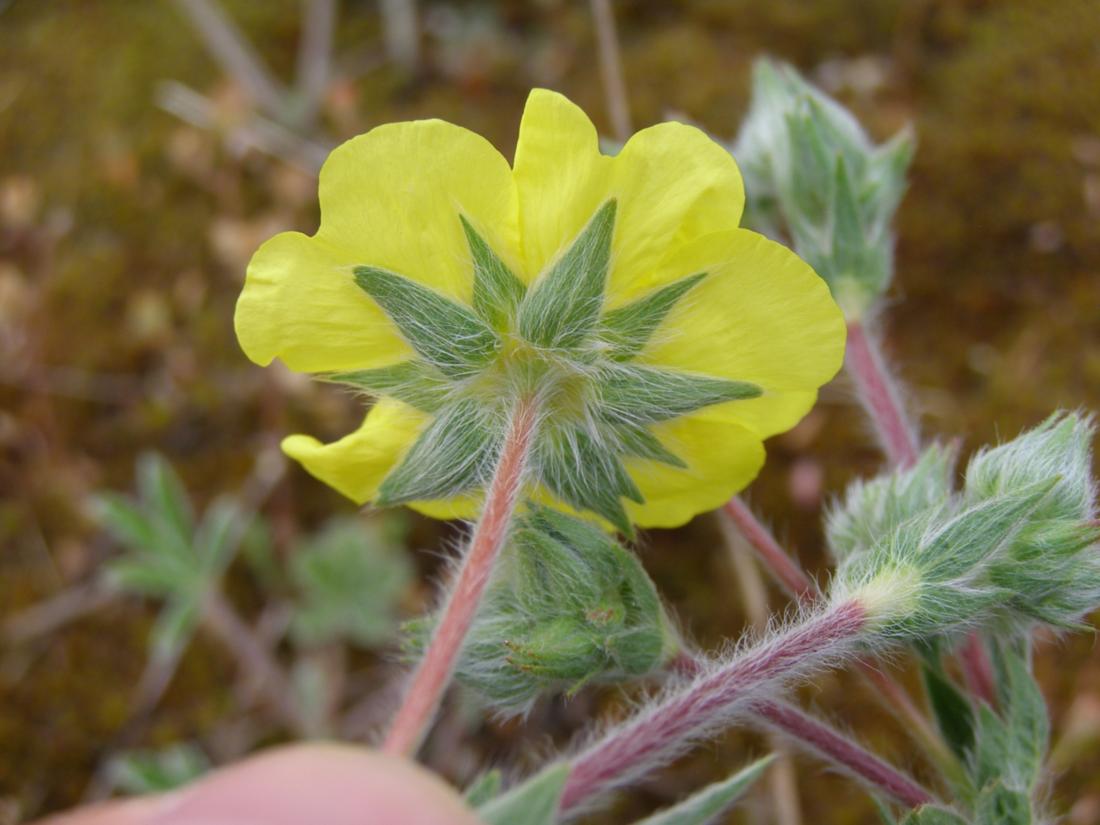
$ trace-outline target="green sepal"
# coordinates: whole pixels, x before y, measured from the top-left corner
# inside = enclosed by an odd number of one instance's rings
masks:
[[[570,772],[570,763],[560,763],[551,766],[501,795],[496,797],[477,809],[478,816],[488,825],[555,825],[561,796]]]
[[[834,183],[832,189],[832,261],[835,272],[840,276],[854,277],[865,270],[861,265],[866,245],[866,233],[860,213],[858,198],[852,183],[850,172],[843,156],[837,156],[835,163]]]
[[[952,503],[952,487],[956,450],[935,444],[924,450],[919,459],[912,467],[883,474],[871,479],[852,482],[845,492],[843,499],[831,508],[826,520],[826,543],[834,559],[839,562],[859,553],[869,552],[907,520],[923,512],[934,511],[948,512]]]
[[[475,401],[457,401],[443,408],[414,443],[400,464],[385,477],[375,499],[377,505],[388,506],[415,501],[445,498],[472,490],[487,480],[501,440],[500,434],[485,421],[482,406]]]
[[[660,811],[645,819],[639,821],[634,825],[706,825],[728,809],[761,775],[774,759],[774,755],[770,755],[758,760],[727,779],[709,785],[673,807]]]
[[[999,782],[994,782],[981,790],[974,809],[974,825],[1031,825],[1033,818],[1029,794],[1023,791],[1010,789]]]
[[[536,281],[519,308],[518,327],[522,336],[534,345],[557,348],[570,348],[581,344],[593,331],[601,314],[608,273],[617,202],[612,198],[602,206],[556,263]]]
[[[526,287],[476,231],[464,216],[459,216],[473,260],[474,270],[473,307],[481,318],[498,330],[503,330],[509,325],[526,293]]]
[[[472,312],[431,289],[392,272],[371,266],[359,266],[354,269],[355,281],[389,316],[411,346],[422,356],[451,378],[467,377],[481,369],[499,348],[501,342],[496,332]]]
[[[326,380],[348,385],[362,390],[375,397],[391,397],[425,412],[436,413],[448,400],[451,383],[443,373],[427,362],[413,359],[390,366],[372,369],[326,374]]]
[[[647,366],[622,364],[609,371],[600,381],[601,399],[600,412],[610,420],[638,424],[659,422],[690,413],[707,406],[737,400],[744,400],[759,397],[763,390],[756,384],[677,372]]]
[[[543,433],[536,446],[536,465],[540,481],[554,494],[570,505],[597,513],[627,535],[633,536],[633,526],[620,499],[624,497],[643,504],[644,498],[617,455],[580,427],[570,427],[552,432]]]
[[[655,461],[683,469],[688,467],[686,462],[663,445],[659,439],[642,424],[614,423],[610,425],[614,437],[618,440],[618,446],[622,453],[626,455]]]
[[[601,338],[609,348],[608,355],[613,360],[626,361],[635,357],[643,348],[671,309],[685,294],[705,277],[707,273],[699,273],[676,281],[651,293],[636,301],[606,313],[601,320]]]

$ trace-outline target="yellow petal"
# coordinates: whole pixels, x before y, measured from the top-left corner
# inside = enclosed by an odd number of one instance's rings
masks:
[[[740,174],[730,154],[698,129],[679,123],[659,124],[636,133],[615,158],[600,155],[596,130],[582,111],[563,96],[546,90],[533,90],[528,100],[521,124],[515,163],[523,253],[528,278],[542,271],[571,242],[604,202],[617,198],[617,220],[613,242],[608,304],[614,306],[640,294],[636,282],[652,269],[668,247],[715,231],[737,227],[745,199]]]
[[[790,428],[811,408],[818,388],[834,377],[843,362],[845,322],[826,285],[811,268],[788,249],[746,229],[711,234],[672,251],[649,278],[656,285],[698,272],[709,273],[669,313],[638,361],[682,371],[756,383],[765,391],[762,397],[746,401],[731,402],[701,411],[702,418],[738,421],[763,438]]]
[[[509,265],[519,264],[515,188],[508,162],[485,140],[471,131],[437,120],[387,124],[343,144],[331,153],[320,174],[321,227],[313,238],[297,233],[282,233],[264,244],[251,261],[234,322],[245,354],[262,365],[279,356],[290,368],[302,371],[362,369],[390,364],[412,353],[381,311],[353,282],[353,268],[359,264],[386,268],[431,287],[456,300],[469,302],[472,290],[472,263],[459,216],[463,213]]]
[[[443,500],[411,502],[407,506],[417,511],[432,518],[440,520],[472,520],[478,516],[482,505],[483,495],[478,494],[474,495],[465,495]]]
[[[282,449],[289,456],[302,464],[310,474],[359,504],[364,504],[375,496],[383,479],[403,457],[430,420],[430,416],[396,400],[382,398],[371,409],[359,429],[333,443],[325,444],[308,435],[292,435],[283,440]]]
[[[306,372],[348,369],[364,369],[391,364],[410,356],[413,352],[378,306],[355,285],[351,270],[358,260],[345,249],[292,231],[274,236],[260,247],[249,264],[245,285],[236,307],[234,323],[240,346],[251,360],[265,366],[278,356],[291,369]]]
[[[698,417],[693,415],[655,425],[652,430],[668,448],[687,463],[687,469],[641,459],[629,459],[625,465],[645,498],[645,503],[625,502],[629,514],[640,527],[673,527],[683,524],[697,514],[715,509],[751,482],[763,464],[764,452],[760,439],[755,433],[736,423]]]
[[[514,182],[509,164],[487,140],[473,132],[437,119],[382,125],[341,145],[331,153],[320,173],[319,190],[322,223],[317,237],[344,248],[357,262],[391,270],[433,288],[456,300],[469,302],[472,294],[472,263],[459,217],[463,213],[506,263],[515,264],[519,246]]]

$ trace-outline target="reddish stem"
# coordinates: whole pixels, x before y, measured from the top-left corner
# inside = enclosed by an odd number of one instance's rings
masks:
[[[892,796],[900,802],[912,808],[935,801],[929,792],[880,758],[825,723],[816,719],[790,704],[776,700],[766,700],[754,704],[753,709],[758,717],[790,739],[794,744],[816,752],[827,760],[874,788]],[[683,676],[696,676],[705,670],[705,664],[687,651],[681,651],[669,664],[670,669]]]
[[[881,353],[877,345],[858,321],[851,321],[848,325],[847,346],[845,364],[855,383],[860,400],[867,411],[891,464],[902,469],[912,466],[917,460],[919,446],[915,430],[905,415],[896,384],[887,370]]]
[[[996,681],[991,660],[980,632],[974,631],[967,635],[958,652],[959,659],[965,681],[970,692],[993,708],[997,707]]]
[[[792,739],[796,744],[810,748],[872,787],[893,797],[912,809],[936,801],[928,791],[881,759],[830,727],[788,703],[776,701],[767,701],[755,705],[754,709],[766,722]]]
[[[536,405],[531,401],[523,401],[517,406],[488,491],[485,506],[431,642],[412,678],[412,682],[384,743],[383,750],[389,754],[410,755],[415,753],[434,718],[443,694],[450,680],[462,647],[481,602],[498,555],[505,542],[520,492],[537,418]]]
[[[821,598],[820,588],[791,558],[765,526],[741,500],[736,497],[725,505],[725,511],[751,545],[760,561],[774,578],[803,603],[811,603]],[[960,765],[947,745],[922,712],[915,706],[907,693],[893,679],[862,660],[859,664],[862,674],[876,690],[875,694],[886,706],[907,723],[910,734],[923,745],[927,754],[946,775],[956,779],[959,775]]]
[[[567,812],[614,785],[622,784],[665,761],[690,743],[729,721],[738,709],[758,699],[760,690],[778,689],[795,676],[836,661],[849,652],[866,624],[866,615],[859,602],[848,602],[832,608],[754,648],[708,674],[704,674],[647,711],[617,727],[574,759],[562,797],[561,810]]]
[[[800,602],[811,602],[821,593],[816,584],[779,544],[771,533],[760,521],[752,511],[739,497],[735,496],[724,505],[724,511],[745,537],[764,565],[781,585]]]

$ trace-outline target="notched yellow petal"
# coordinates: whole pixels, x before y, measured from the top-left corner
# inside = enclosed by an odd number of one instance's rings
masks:
[[[282,449],[287,455],[300,463],[310,474],[359,504],[363,504],[374,498],[383,479],[403,457],[429,421],[430,416],[396,400],[385,398],[379,400],[369,412],[360,428],[335,442],[324,444],[308,435],[292,435],[283,440]]]
[[[382,311],[354,283],[352,269],[356,259],[346,249],[296,232],[279,233],[261,246],[249,263],[244,288],[237,302],[234,323],[240,346],[251,360],[265,366],[278,356],[291,369],[307,372],[371,368],[391,364],[408,357],[412,351]]]
[[[757,434],[739,424],[692,415],[653,426],[652,430],[669,449],[685,461],[687,468],[678,468],[648,460],[630,459],[626,466],[645,498],[644,504],[626,502],[627,511],[637,524],[644,527],[674,527],[685,523],[697,514],[718,508],[752,481],[764,463],[764,449]]]
[[[386,269],[422,283],[458,301],[470,304],[473,284],[470,255],[460,216],[464,214],[509,266],[518,260],[519,246],[515,190],[509,163],[486,139],[466,129],[437,119],[382,125],[341,145],[331,153],[320,174],[321,227],[317,236],[345,248],[358,264]]]
[[[577,235],[603,203],[615,198],[619,209],[613,242],[609,305],[613,307],[639,296],[645,289],[638,287],[669,247],[711,232],[737,227],[744,205],[743,185],[737,166],[727,151],[694,126],[667,122],[643,130],[632,137],[616,157],[603,156],[599,151],[597,131],[582,110],[560,94],[541,89],[532,91],[525,108],[516,152],[515,171],[524,259],[529,278],[545,270]]]
[[[810,409],[817,389],[833,378],[842,364],[846,331],[842,315],[823,280],[790,250],[747,229],[711,234],[672,250],[650,277],[656,285],[694,271],[708,271],[708,275],[674,306],[639,358],[639,362],[682,371],[751,382],[764,389],[761,398],[721,405],[706,411],[706,417],[739,421],[763,438],[788,428]]]

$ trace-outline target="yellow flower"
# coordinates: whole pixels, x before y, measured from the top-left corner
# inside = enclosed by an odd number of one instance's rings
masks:
[[[696,128],[668,122],[638,132],[614,158],[600,154],[596,130],[581,110],[559,94],[535,89],[525,108],[513,167],[482,137],[446,122],[432,120],[384,125],[335,149],[320,175],[321,226],[314,236],[285,232],[264,243],[251,262],[234,321],[242,348],[259,365],[278,357],[291,368],[356,386],[378,398],[359,430],[330,445],[301,434],[285,439],[284,450],[307,470],[357,502],[404,503],[438,517],[473,515],[511,412],[520,395],[536,395],[542,412],[532,456],[531,497],[600,515],[617,526],[673,526],[720,505],[754,478],[764,459],[762,440],[792,427],[814,404],[817,388],[834,376],[843,358],[844,322],[825,285],[806,264],[782,246],[737,226],[745,202],[740,174],[730,155]]]

